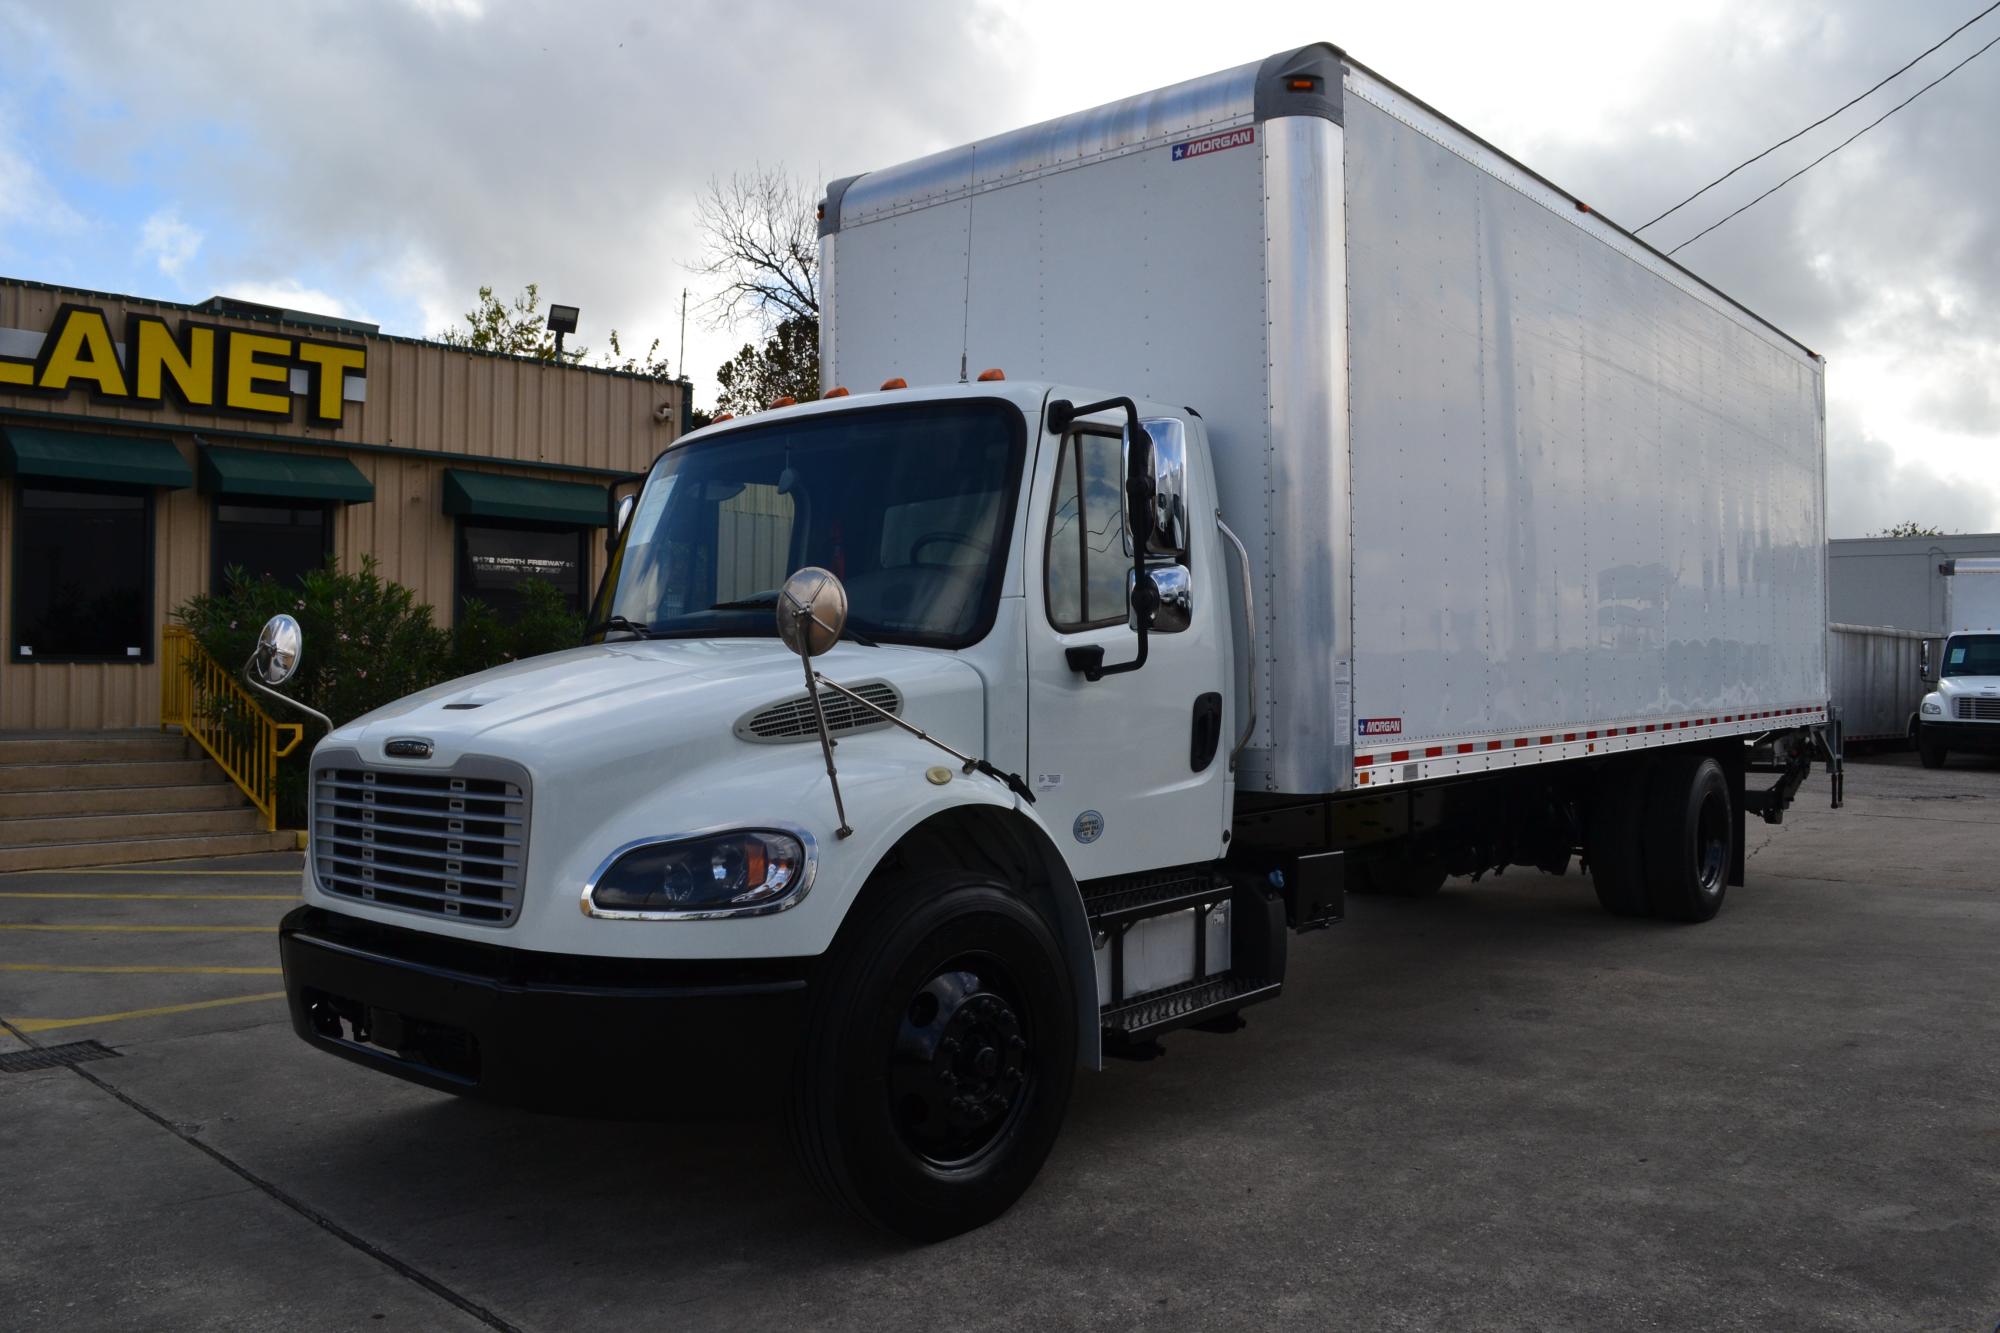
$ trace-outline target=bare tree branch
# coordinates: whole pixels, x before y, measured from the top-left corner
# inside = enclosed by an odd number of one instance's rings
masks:
[[[749,317],[767,334],[789,319],[817,319],[819,311],[817,284],[818,245],[815,192],[802,181],[781,170],[758,166],[747,175],[733,174],[725,180],[712,178],[697,203],[696,220],[706,244],[700,261],[690,266],[693,272],[717,281],[717,291],[703,303],[704,316],[711,328],[724,328]]]

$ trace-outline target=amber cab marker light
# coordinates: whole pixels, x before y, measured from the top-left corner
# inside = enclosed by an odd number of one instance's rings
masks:
[[[1288,87],[1290,91],[1299,92],[1307,92],[1314,91],[1318,85],[1318,80],[1310,77],[1299,77],[1288,80]]]
[[[902,377],[892,377],[884,381],[881,386],[882,391],[906,389],[908,385],[906,380]]]
[[[849,395],[849,390],[843,386],[838,386],[821,396],[826,399],[842,398]]]
[[[718,424],[734,419],[734,413],[724,412],[711,418],[710,424]]]
[[[997,382],[1004,381],[1006,377],[1004,371],[998,368],[993,368],[983,371],[977,378],[979,382]]]
[[[768,409],[776,409],[795,405],[797,400],[794,396],[785,395],[772,400],[768,405]]]

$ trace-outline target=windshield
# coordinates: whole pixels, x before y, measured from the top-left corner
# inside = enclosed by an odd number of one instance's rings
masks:
[[[2000,634],[1955,635],[1946,642],[1940,675],[1946,677],[1969,676],[2000,676]]]
[[[671,449],[653,466],[597,611],[599,623],[619,617],[653,637],[775,635],[776,593],[789,574],[806,565],[822,565],[841,578],[848,594],[849,624],[863,639],[948,647],[967,646],[985,635],[994,615],[1025,447],[1022,416],[1009,404],[989,400],[915,404],[782,419]]]

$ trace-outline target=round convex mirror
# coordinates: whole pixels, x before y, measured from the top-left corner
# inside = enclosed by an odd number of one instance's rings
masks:
[[[253,670],[268,686],[282,685],[294,675],[300,662],[303,636],[300,625],[290,614],[279,614],[271,618],[261,631],[253,661]]]
[[[811,657],[825,653],[837,642],[844,628],[847,614],[847,599],[843,585],[832,572],[821,567],[809,566],[799,570],[789,577],[780,592],[776,612],[779,636],[786,645],[802,656]]]

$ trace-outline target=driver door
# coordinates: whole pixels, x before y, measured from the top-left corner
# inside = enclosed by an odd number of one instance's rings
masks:
[[[1125,516],[1123,447],[1119,425],[1101,417],[1079,420],[1061,437],[1043,430],[1038,450],[1028,534],[1029,783],[1036,793],[1036,808],[1079,879],[1212,860],[1223,854],[1233,794],[1229,768],[1232,647],[1218,536],[1211,521],[1188,523],[1183,561],[1192,579],[1191,614],[1186,629],[1150,634],[1148,660],[1139,670],[1090,681],[1065,658],[1070,647],[1101,647],[1106,667],[1133,660],[1139,639],[1128,625],[1127,586],[1133,563]],[[1179,419],[1186,434],[1186,514],[1213,515],[1213,491],[1198,419]]]

